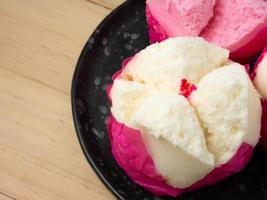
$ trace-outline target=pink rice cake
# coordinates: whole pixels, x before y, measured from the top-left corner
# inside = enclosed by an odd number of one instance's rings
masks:
[[[190,192],[216,183],[241,170],[248,162],[250,160],[253,153],[253,148],[250,144],[243,142],[233,157],[226,163],[215,168],[203,178],[186,188],[180,189],[169,185],[162,175],[156,169],[154,162],[145,145],[140,131],[128,127],[124,124],[120,123],[111,115],[108,121],[108,131],[113,155],[120,166],[134,182],[142,186],[157,196],[169,196],[176,197],[184,193]],[[190,83],[184,78],[180,90],[180,94],[188,98],[193,91],[197,90],[196,86]],[[128,58],[123,61],[122,68],[113,75],[112,80],[114,81],[120,74],[127,64],[132,58]],[[113,83],[107,87],[107,94],[112,104],[110,93]]]
[[[201,34],[201,36],[212,43],[227,49],[232,53],[230,57],[234,60],[244,62],[250,58],[254,56],[267,44],[267,1],[261,0],[216,0],[215,12],[213,18],[206,27]]]
[[[199,35],[202,30],[208,23],[210,19],[213,15],[213,9],[215,4],[215,0],[197,0],[199,1],[191,0],[165,0],[167,1],[159,0],[147,0],[147,7],[148,21],[150,25],[155,27],[156,33],[158,30],[159,36],[163,39],[167,39],[164,37],[165,33],[167,37],[186,36],[195,36]],[[158,22],[161,26],[156,26]],[[153,38],[152,41],[156,41]]]
[[[183,0],[147,0],[146,12],[150,38],[151,43],[160,42],[170,37],[183,36],[200,36],[214,44],[227,49],[231,52],[230,58],[241,63],[248,63],[267,43],[267,0],[216,0],[216,2],[212,0],[205,0],[197,1],[191,0],[187,1]]]

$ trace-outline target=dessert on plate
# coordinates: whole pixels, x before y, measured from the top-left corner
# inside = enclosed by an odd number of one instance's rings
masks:
[[[267,1],[263,0],[203,0],[199,1],[189,0],[147,0],[147,20],[149,28],[150,41],[153,43],[158,42],[170,37],[183,36],[199,36],[214,44],[229,50],[231,59],[244,63],[250,61],[267,43]]]
[[[117,162],[133,181],[159,196],[176,196],[217,182],[242,169],[250,159],[254,148],[260,138],[261,118],[262,110],[260,96],[254,87],[245,67],[229,59],[229,51],[211,44],[199,37],[179,37],[167,39],[162,42],[150,45],[123,63],[122,69],[113,75],[113,84],[108,88],[107,92],[111,102],[111,115],[108,122],[108,128],[113,154]]]

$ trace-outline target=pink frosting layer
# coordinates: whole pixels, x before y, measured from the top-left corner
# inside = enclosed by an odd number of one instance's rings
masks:
[[[167,184],[165,180],[157,171],[154,163],[143,142],[139,131],[128,127],[120,123],[111,115],[108,121],[108,129],[113,155],[116,160],[121,167],[134,182],[142,186],[157,196],[171,196],[176,197],[183,193],[192,191],[215,183],[231,175],[232,174],[241,170],[251,158],[253,151],[253,147],[247,143],[243,143],[239,148],[237,152],[230,161],[223,165],[214,169],[206,176],[188,188],[182,189],[172,187]],[[111,80],[115,80],[120,74],[123,69],[132,58],[124,59],[121,70],[117,71],[113,76]],[[112,100],[110,96],[110,92],[112,85],[107,88],[107,92],[112,104]],[[197,89],[191,85],[188,92]]]

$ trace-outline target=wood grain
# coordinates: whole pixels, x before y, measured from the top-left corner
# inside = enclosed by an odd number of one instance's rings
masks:
[[[86,0],[96,4],[104,7],[109,9],[113,9],[117,7],[119,5],[125,1],[123,0],[110,0],[112,1],[108,0]]]
[[[0,192],[0,199],[3,200],[16,200],[14,198],[6,194]]]
[[[61,200],[85,199],[106,200],[114,198],[98,179],[86,161],[77,140],[72,120],[70,102],[70,86],[74,68],[81,50],[88,37],[104,17],[114,8],[122,2],[121,0],[48,0],[44,1],[40,0],[0,0],[0,200]]]
[[[71,76],[77,59],[82,47],[91,33],[99,23],[110,11],[105,8],[96,5],[84,0],[46,0],[45,4],[40,0],[27,0],[27,3],[22,3],[21,0],[5,0],[0,7],[0,45],[6,48],[0,48],[0,56],[1,54],[0,66],[24,75],[67,93],[69,93]]]

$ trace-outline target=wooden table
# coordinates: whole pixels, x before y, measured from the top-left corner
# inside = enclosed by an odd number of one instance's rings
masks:
[[[124,0],[0,0],[0,200],[7,200],[90,200],[104,200],[115,199],[112,195],[103,185],[89,166],[80,148],[74,128],[71,111],[70,94],[71,81],[76,62],[82,48],[89,36],[104,17]]]

